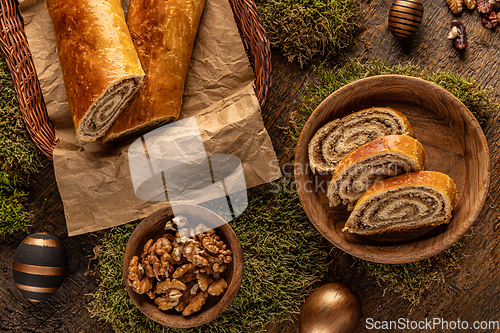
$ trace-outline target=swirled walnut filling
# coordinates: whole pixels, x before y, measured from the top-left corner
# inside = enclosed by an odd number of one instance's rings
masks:
[[[448,198],[441,192],[431,187],[423,185],[410,185],[376,193],[367,200],[357,205],[355,209],[351,214],[348,221],[350,231],[362,234],[377,234],[380,230],[389,231],[392,229],[404,230],[426,225],[437,225],[448,222],[451,216],[451,212],[452,208]]]
[[[343,157],[352,150],[357,148],[364,144],[383,136],[408,134],[412,135],[412,131],[405,122],[405,117],[388,108],[370,108],[333,121],[328,123],[318,130],[309,144],[309,158],[312,171],[334,171]]]
[[[356,163],[347,168],[334,180],[330,182],[327,194],[329,198],[331,206],[335,206],[343,204],[348,206],[348,210],[352,210],[355,203],[370,186],[385,178],[391,177],[412,171],[418,171],[419,167],[416,161],[405,155],[392,153],[384,153],[371,156]]]
[[[140,78],[125,78],[116,83],[103,94],[99,98],[91,107],[82,120],[77,130],[78,132],[78,136],[84,141],[93,141],[102,136],[111,125],[122,109],[136,91],[141,80]]]
[[[352,150],[366,143],[374,140],[380,137],[397,133],[402,133],[402,127],[398,120],[388,113],[381,113],[377,114],[370,114],[355,118],[349,119],[343,123],[341,128],[339,127],[327,135],[322,146],[322,155],[326,163],[338,163],[348,153]]]

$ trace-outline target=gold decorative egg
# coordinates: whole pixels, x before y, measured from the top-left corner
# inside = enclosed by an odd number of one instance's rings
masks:
[[[410,36],[417,30],[422,20],[424,8],[421,0],[395,0],[390,9],[388,21],[390,31],[391,31],[395,38],[400,39],[408,38]]]
[[[299,320],[299,333],[352,333],[358,325],[361,315],[361,302],[358,295],[347,286],[339,282],[332,282],[324,285],[313,291],[306,300],[301,309]]]

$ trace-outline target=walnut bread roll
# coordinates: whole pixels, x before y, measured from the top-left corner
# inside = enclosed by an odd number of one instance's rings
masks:
[[[425,159],[425,152],[421,143],[410,136],[402,135],[393,135],[379,138],[364,145],[350,152],[342,159],[333,175],[328,187],[327,196],[330,202],[330,206],[347,205],[347,210],[352,210],[356,202],[367,189],[373,184],[385,178],[392,177],[404,173],[423,170]]]
[[[94,141],[101,137],[109,127],[142,82],[144,74],[125,21],[124,13],[119,0],[77,0],[73,1],[61,0],[45,0],[51,19],[69,106],[71,111],[77,138],[82,141]]]
[[[127,18],[127,22],[142,65],[146,73],[144,84],[121,115],[116,120],[103,139],[103,143],[112,143],[122,141],[128,138],[139,135],[163,124],[177,120],[180,115],[185,83],[194,44],[204,6],[206,0],[131,0]]]
[[[450,177],[443,173],[432,171],[423,171],[405,174],[395,177],[385,179],[369,188],[358,201],[355,207],[342,230],[363,235],[370,235],[396,231],[401,231],[413,229],[425,226],[435,226],[449,223],[452,211],[457,200],[457,194],[456,185]]]
[[[383,136],[392,135],[405,135],[414,136],[413,128],[407,118],[401,113],[389,107],[374,107],[363,110],[351,114],[341,119],[339,118],[328,123],[318,130],[308,145],[308,153],[310,166],[313,172],[330,172],[335,170],[343,157],[352,150],[366,143]]]

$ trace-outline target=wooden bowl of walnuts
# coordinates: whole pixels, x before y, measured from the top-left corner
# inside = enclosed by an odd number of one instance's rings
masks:
[[[217,214],[203,207],[194,205],[175,206],[175,216],[170,206],[155,212],[144,219],[134,230],[127,243],[123,261],[123,275],[128,293],[136,307],[149,318],[163,325],[179,328],[187,328],[202,325],[214,319],[227,309],[238,293],[243,277],[243,257],[240,243],[232,228]]]

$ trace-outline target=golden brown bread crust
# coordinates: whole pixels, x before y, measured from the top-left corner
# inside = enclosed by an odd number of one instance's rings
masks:
[[[377,193],[402,186],[411,185],[429,185],[445,193],[448,198],[450,198],[452,208],[456,203],[458,199],[456,186],[452,179],[447,175],[443,173],[434,171],[419,171],[385,179],[369,188],[361,197],[357,202],[360,203]]]
[[[418,140],[406,135],[391,135],[379,138],[363,145],[347,154],[340,162],[334,173],[330,182],[327,194],[331,206],[336,206],[342,203],[348,205],[348,210],[352,210],[356,201],[367,187],[380,179],[396,175],[404,172],[419,171],[423,170],[425,161],[425,151],[422,145]],[[354,181],[364,186],[354,191]],[[398,168],[394,169],[397,164]]]
[[[146,78],[144,84],[128,106],[116,120],[103,139],[103,143],[113,143],[145,132],[153,128],[178,119],[180,114],[185,81],[200,20],[205,4],[205,0],[184,1],[180,0],[131,0],[127,18],[127,22],[142,65],[146,73]]]
[[[405,174],[395,177],[385,179],[371,186],[361,197],[358,201],[345,226],[342,230],[361,234],[370,235],[398,231],[403,231],[428,226],[434,226],[449,223],[451,217],[451,213],[458,199],[456,186],[452,179],[447,175],[443,173],[432,171],[419,171]],[[424,189],[431,189],[441,194],[444,198],[443,202],[438,202],[438,207],[441,206],[445,211],[441,216],[433,220],[425,221],[413,221],[413,223],[405,223],[404,221],[398,224],[389,225],[383,228],[379,228],[360,230],[359,221],[360,211],[365,208],[372,199],[376,197],[380,197],[391,192],[396,193],[397,190],[406,190],[406,196],[410,191],[417,192]],[[401,210],[395,211],[400,212]]]
[[[327,172],[334,171],[337,167],[341,159],[350,151],[366,143],[385,135],[405,135],[414,136],[413,128],[407,118],[401,112],[389,107],[372,107],[348,115],[343,118],[338,118],[324,125],[315,133],[308,146],[309,163],[313,172]]]
[[[92,141],[96,139],[81,135],[81,122],[92,106],[106,91],[124,79],[131,79],[133,85],[139,85],[142,81],[144,74],[125,21],[124,13],[119,0],[79,0],[75,1],[59,0],[45,0],[51,18],[68,101],[78,139],[85,141]]]
[[[379,138],[361,146],[358,148],[350,152],[342,159],[332,177],[333,180],[347,168],[357,162],[368,157],[385,152],[403,153],[404,154],[412,157],[417,161],[419,169],[423,171],[425,160],[425,151],[422,145],[418,140],[406,135],[392,135]]]

